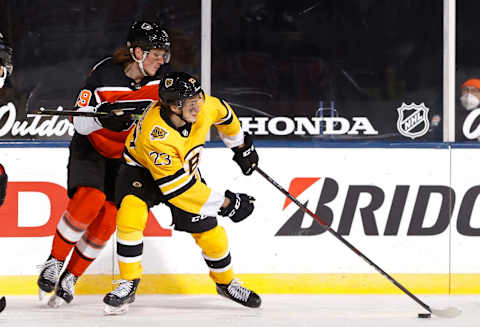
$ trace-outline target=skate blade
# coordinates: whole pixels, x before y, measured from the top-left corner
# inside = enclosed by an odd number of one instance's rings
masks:
[[[104,310],[104,314],[107,315],[121,315],[127,313],[129,308],[129,304],[127,303],[128,304],[124,304],[118,307],[114,307],[109,305],[105,305]]]
[[[46,292],[40,289],[39,288],[38,298],[39,296],[39,301],[44,302],[45,302],[47,295],[51,293],[52,292]]]
[[[58,308],[66,303],[66,301],[62,298],[55,295],[52,295],[47,303],[48,307],[53,308]]]

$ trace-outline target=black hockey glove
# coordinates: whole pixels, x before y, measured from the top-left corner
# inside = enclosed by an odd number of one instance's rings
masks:
[[[4,202],[6,194],[6,190],[8,181],[8,177],[3,166],[0,163],[0,207]]]
[[[249,134],[245,132],[244,139],[244,145],[242,148],[236,147],[232,148],[234,154],[233,159],[240,167],[244,175],[251,175],[255,169],[258,163],[259,158],[257,153],[253,144],[253,137]]]
[[[108,114],[97,118],[102,127],[106,128],[113,131],[118,132],[129,129],[133,122],[132,114],[119,108],[119,104],[112,103],[103,103],[97,107],[97,112],[108,112]]]
[[[228,217],[235,222],[239,222],[243,220],[249,216],[253,211],[255,198],[243,193],[234,193],[226,189],[225,196],[231,200],[227,207],[221,207],[219,211],[219,215],[223,216]]]

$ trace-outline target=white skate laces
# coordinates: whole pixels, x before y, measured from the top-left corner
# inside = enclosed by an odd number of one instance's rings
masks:
[[[132,290],[134,285],[134,282],[129,280],[125,280],[121,279],[123,280],[116,280],[111,283],[114,284],[119,284],[116,289],[111,292],[110,294],[112,294],[120,298],[122,298],[128,296]]]
[[[61,280],[61,288],[62,288],[67,292],[72,295],[74,294],[74,289],[77,278],[76,276],[71,273],[68,273],[66,277]]]
[[[228,285],[227,290],[230,295],[234,298],[243,302],[247,302],[248,299],[251,293],[251,291],[246,288],[240,285],[243,283],[237,279],[233,279],[231,283]]]
[[[41,275],[44,278],[54,283],[58,280],[61,270],[63,266],[63,262],[60,261],[54,258],[51,258],[41,265],[38,265],[37,268],[43,271]]]

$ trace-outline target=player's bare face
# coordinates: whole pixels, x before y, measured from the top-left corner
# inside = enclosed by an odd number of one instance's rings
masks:
[[[148,52],[148,53],[143,63],[143,66],[146,73],[150,76],[154,76],[160,67],[164,64],[165,64],[164,57],[166,51],[162,49],[153,49]]]
[[[203,102],[203,97],[201,93],[196,96],[192,98],[188,99],[184,101],[182,109],[183,111],[183,117],[187,122],[194,123],[197,119],[198,114],[201,110],[201,106]]]

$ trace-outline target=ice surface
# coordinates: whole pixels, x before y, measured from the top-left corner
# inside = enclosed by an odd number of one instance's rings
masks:
[[[293,326],[297,327],[308,326],[396,327],[415,326],[480,326],[480,297],[472,295],[458,296],[429,295],[419,297],[431,307],[439,309],[454,306],[461,308],[464,313],[455,319],[446,319],[433,316],[429,319],[418,319],[417,314],[425,311],[406,295],[263,295],[262,309],[245,308],[216,295],[139,295],[127,314],[120,316],[103,316],[103,295],[89,295],[87,296],[76,296],[73,302],[58,309],[51,309],[40,303],[35,296],[7,296],[7,307],[0,315],[0,326],[47,326],[84,327],[111,326],[119,327],[150,326],[221,327],[244,326],[250,327],[261,326]]]

